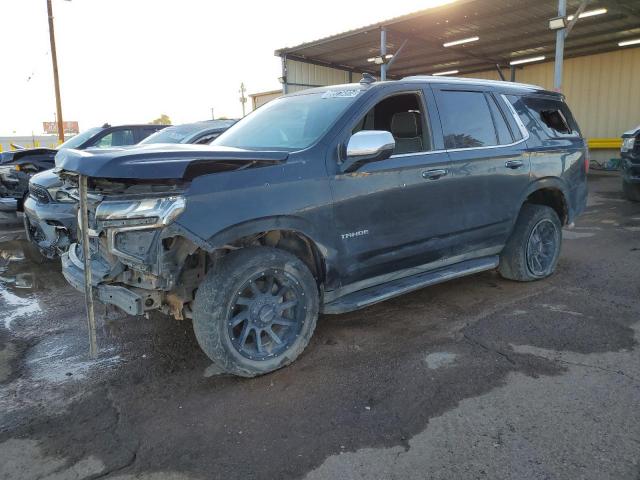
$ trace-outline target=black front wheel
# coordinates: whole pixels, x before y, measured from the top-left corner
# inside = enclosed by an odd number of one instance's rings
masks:
[[[307,345],[315,328],[318,314],[318,289],[315,279],[305,264],[292,254],[274,248],[258,247],[238,250],[223,257],[209,273],[197,291],[194,304],[193,319],[194,330],[200,346],[210,359],[226,372],[240,376],[251,377],[267,373],[287,365],[296,359]]]
[[[505,278],[518,281],[532,281],[545,278],[554,273],[559,258],[562,242],[562,226],[557,214],[552,208],[543,205],[525,204],[521,210],[514,229],[507,243],[500,256],[499,273]]]

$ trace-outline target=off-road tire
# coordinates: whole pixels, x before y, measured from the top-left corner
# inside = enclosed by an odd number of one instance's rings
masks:
[[[626,199],[635,202],[640,202],[640,184],[627,182],[623,180],[622,185],[623,194]]]
[[[525,282],[538,280],[549,277],[555,271],[560,253],[562,242],[562,225],[556,212],[548,206],[532,204],[524,204],[519,214],[515,227],[500,256],[498,271],[502,277],[511,280]],[[549,259],[549,266],[542,272],[534,272],[529,265],[527,251],[534,229],[542,223],[550,230],[552,224],[555,228],[555,243],[553,255]]]
[[[208,273],[196,292],[193,311],[193,326],[198,343],[207,356],[225,373],[246,377],[252,377],[268,373],[288,365],[298,357],[308,344],[315,329],[319,308],[319,296],[317,283],[307,266],[297,257],[285,251],[269,247],[252,247],[233,251],[217,261],[215,266]],[[228,325],[234,308],[236,295],[247,281],[262,272],[270,269],[279,273],[285,272],[303,294],[301,305],[304,309],[300,332],[284,352],[274,357],[257,361],[251,359],[240,353],[233,343],[228,329]]]

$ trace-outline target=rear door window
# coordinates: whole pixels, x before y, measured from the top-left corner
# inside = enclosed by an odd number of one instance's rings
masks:
[[[498,142],[500,145],[504,145],[513,143],[513,137],[508,125],[503,114],[492,95],[487,94],[486,98],[488,102],[498,138]]]
[[[490,108],[484,93],[475,91],[451,91],[444,90],[436,92],[436,99],[443,129],[445,149],[471,148],[497,145],[499,144]]]

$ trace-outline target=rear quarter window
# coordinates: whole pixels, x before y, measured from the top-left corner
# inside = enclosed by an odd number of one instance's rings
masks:
[[[519,96],[510,95],[506,97],[514,107],[529,132],[548,138],[580,137],[581,133],[577,124],[567,105],[562,101],[553,98],[538,96],[519,97]]]

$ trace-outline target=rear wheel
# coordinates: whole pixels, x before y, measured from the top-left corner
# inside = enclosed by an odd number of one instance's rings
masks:
[[[319,301],[316,281],[307,267],[300,259],[285,251],[267,247],[258,247],[238,250],[223,257],[209,273],[197,291],[193,310],[193,326],[199,344],[208,357],[225,372],[241,376],[251,377],[267,373],[287,365],[296,359],[308,344],[316,325]]]
[[[545,278],[553,274],[557,265],[562,243],[562,233],[560,221],[555,211],[548,206],[532,204],[524,204],[521,210],[513,232],[500,256],[499,273],[505,278],[518,281],[532,281]]]
[[[624,197],[629,200],[636,202],[640,202],[640,184],[627,182],[623,180],[622,183]]]

